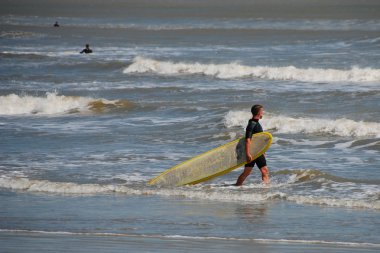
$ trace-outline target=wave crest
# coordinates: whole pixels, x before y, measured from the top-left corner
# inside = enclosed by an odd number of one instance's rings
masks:
[[[292,80],[306,82],[369,82],[380,81],[380,69],[365,68],[353,67],[347,70],[329,69],[311,68],[303,69],[292,66],[281,67],[261,66],[251,66],[243,65],[237,62],[225,64],[213,64],[191,63],[165,61],[161,61],[142,57],[135,57],[131,65],[130,65],[122,71],[127,74],[134,73],[152,73],[160,75],[188,75],[197,74],[215,77],[222,79],[249,78],[253,78],[275,80],[283,81]]]
[[[56,115],[70,113],[86,112],[90,111],[97,112],[102,112],[109,109],[118,108],[130,108],[134,105],[126,100],[119,100],[111,101],[104,99],[96,99],[88,97],[68,96],[58,95],[55,93],[48,93],[44,96],[37,96],[23,95],[21,96],[14,94],[4,96],[0,96],[0,115]]]
[[[350,119],[345,118],[328,120],[329,119],[310,118],[302,117],[298,118],[272,115],[268,114],[261,121],[265,129],[278,131],[278,133],[293,134],[301,133],[308,134],[325,134],[346,137],[358,137],[373,136],[380,137],[380,123],[374,122],[355,121]],[[228,128],[239,126],[240,127],[245,127],[251,114],[245,111],[229,111],[224,118],[224,125]]]

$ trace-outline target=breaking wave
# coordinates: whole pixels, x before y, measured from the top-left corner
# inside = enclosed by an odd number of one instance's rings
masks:
[[[4,96],[0,96],[0,115],[57,115],[70,113],[93,112],[102,112],[114,108],[130,108],[134,105],[126,100],[116,100],[112,101],[104,99],[96,99],[88,97],[70,96],[66,96],[48,92],[43,96],[20,95],[12,94]]]
[[[168,197],[180,197],[214,201],[231,202],[235,201],[242,202],[287,201],[301,204],[307,204],[353,208],[360,208],[380,210],[380,202],[378,198],[380,193],[377,189],[377,185],[357,184],[357,189],[360,193],[356,196],[350,195],[345,195],[344,191],[348,188],[344,185],[326,191],[331,192],[335,192],[334,195],[329,194],[321,196],[312,191],[289,190],[289,186],[296,186],[298,184],[310,181],[309,185],[317,179],[313,179],[315,171],[306,171],[301,172],[289,173],[289,178],[287,182],[283,184],[275,183],[264,191],[260,188],[265,187],[257,184],[244,186],[249,190],[242,191],[238,188],[233,186],[225,187],[220,185],[206,185],[188,186],[176,188],[161,188],[149,187],[141,184],[133,186],[118,184],[81,184],[69,182],[53,182],[45,180],[37,180],[21,177],[4,176],[0,177],[0,188],[18,191],[34,192],[36,193],[40,192],[52,194],[79,195],[113,194],[114,193],[130,195],[152,195]],[[325,176],[324,181],[330,181]]]
[[[281,67],[261,66],[247,66],[236,62],[224,64],[214,64],[192,63],[165,61],[161,61],[142,57],[135,57],[131,65],[130,65],[122,71],[127,74],[134,73],[151,73],[161,75],[192,75],[194,74],[210,76],[222,79],[249,78],[276,80],[282,81],[291,80],[306,82],[371,82],[380,81],[380,69],[365,68],[353,67],[347,70],[312,68],[303,69],[292,66]]]
[[[360,137],[371,136],[380,137],[380,123],[374,122],[355,121],[350,119],[343,118],[339,119],[328,119],[310,118],[302,117],[298,118],[272,115],[268,114],[260,121],[264,127],[264,129],[276,131],[279,133],[294,134],[300,133],[309,134],[325,134],[346,137]],[[236,127],[241,127],[245,128],[251,115],[249,112],[243,111],[229,111],[224,118],[224,124],[227,128]]]

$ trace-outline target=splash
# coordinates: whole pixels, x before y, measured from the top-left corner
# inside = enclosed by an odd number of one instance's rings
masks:
[[[262,66],[251,66],[243,65],[237,62],[225,64],[216,64],[190,63],[166,61],[162,61],[141,57],[135,57],[131,65],[124,69],[123,73],[127,74],[134,73],[149,73],[172,76],[173,75],[194,75],[192,74],[211,76],[216,78],[225,79],[247,78],[286,81],[293,80],[297,81],[318,83],[319,82],[371,82],[380,81],[380,69],[352,67],[351,69],[344,70],[332,69],[310,68],[304,69],[291,66],[280,67]]]
[[[299,133],[310,134],[324,134],[345,137],[364,137],[369,136],[380,137],[380,123],[374,122],[356,121],[344,118],[338,119],[325,119],[301,117],[299,118],[282,116],[272,115],[268,114],[260,121],[266,130],[278,131],[276,133],[295,134]],[[246,127],[248,120],[251,116],[250,112],[242,111],[229,111],[224,118],[224,124],[227,128],[236,127]]]
[[[0,115],[58,115],[70,113],[97,112],[102,112],[114,108],[130,108],[134,105],[130,102],[125,100],[119,100],[111,101],[104,99],[96,99],[88,97],[70,96],[65,96],[54,93],[48,93],[43,96],[20,95],[12,94],[4,96],[0,96]]]
[[[346,195],[346,185],[330,189],[335,195],[331,195],[329,189],[327,196],[323,195],[321,196],[312,191],[305,192],[294,190],[289,191],[290,186],[309,181],[312,176],[316,172],[309,172],[305,171],[303,175],[298,175],[296,180],[291,180],[283,186],[265,188],[261,187],[247,185],[242,189],[239,187],[224,187],[212,185],[206,185],[190,186],[174,188],[157,188],[144,186],[140,184],[134,186],[119,184],[81,184],[70,182],[54,182],[46,180],[35,180],[23,177],[14,177],[4,176],[0,177],[0,188],[17,191],[22,191],[34,193],[41,193],[71,195],[87,195],[110,194],[115,193],[128,195],[178,197],[211,201],[232,202],[243,202],[252,203],[272,201],[287,201],[302,204],[307,204],[353,208],[360,208],[380,210],[380,201],[373,197],[379,194],[377,185],[357,185],[357,190],[362,193],[354,195]],[[309,176],[309,179],[305,178],[305,174]]]

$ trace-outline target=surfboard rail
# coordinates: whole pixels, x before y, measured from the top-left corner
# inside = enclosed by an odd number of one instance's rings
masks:
[[[178,164],[155,177],[148,182],[149,185],[165,185],[170,186],[193,185],[221,176],[245,164],[246,163],[245,152],[245,138],[243,137],[227,143],[195,156]],[[264,154],[271,144],[272,142],[272,135],[268,132],[262,132],[253,135],[253,139],[251,149],[255,151],[252,155],[254,159]],[[206,167],[218,166],[221,168],[211,169]],[[219,159],[214,159],[213,156],[219,156]],[[226,164],[223,163],[223,159],[226,159]],[[257,143],[260,139],[259,148]],[[199,176],[194,176],[191,174],[196,174]],[[169,177],[174,178],[170,180]],[[223,166],[228,166],[224,168]]]

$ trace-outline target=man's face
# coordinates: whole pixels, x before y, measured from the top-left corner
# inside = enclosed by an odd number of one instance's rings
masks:
[[[264,114],[264,109],[263,108],[261,109],[260,110],[258,114],[258,116],[261,120]]]

